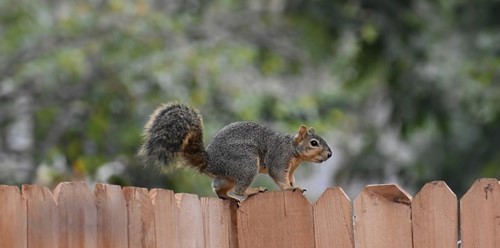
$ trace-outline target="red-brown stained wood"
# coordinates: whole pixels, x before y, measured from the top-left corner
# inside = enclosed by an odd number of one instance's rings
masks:
[[[277,248],[281,247],[286,248],[303,248],[314,247],[314,236],[313,207],[305,197],[299,192],[283,191],[273,192],[263,193],[250,197],[244,201],[237,211],[238,244],[240,248],[265,248],[270,247]]]
[[[230,201],[227,201],[215,198],[203,197],[201,199],[201,203],[203,218],[204,228],[204,232],[205,248],[230,248],[230,235],[232,227],[231,223],[230,208]]]
[[[426,184],[414,198],[411,205],[412,210],[413,234],[413,248],[456,248],[458,240],[458,204],[456,196],[443,181],[434,181]]]
[[[355,222],[354,226],[355,240],[355,248],[393,248],[412,247],[411,206],[411,196],[402,190],[399,186],[390,184],[391,185],[372,185],[366,186],[358,197],[354,200],[354,208]]]
[[[500,186],[497,179],[485,179],[478,179],[462,198],[460,202],[461,233],[462,243],[462,247],[467,248],[496,248],[500,247]]]
[[[60,247],[69,248],[93,248],[97,247],[97,212],[94,195],[89,190],[87,185],[83,182],[65,182],[59,184],[54,191],[54,196],[59,208],[59,243]]]
[[[352,205],[350,200],[341,188],[328,188],[317,201],[314,205],[314,219],[315,241],[315,247],[320,248],[324,247],[335,248],[350,248],[354,247],[352,213]]]
[[[104,184],[96,184],[94,191],[97,209],[98,222],[97,225],[97,231],[98,247],[102,248],[109,247],[128,247],[128,232],[127,228],[128,224],[128,217],[125,199],[120,186]]]
[[[228,200],[229,202],[230,219],[231,227],[229,234],[229,247],[232,248],[237,248],[239,247],[238,243],[238,239],[237,220],[237,211],[238,207],[239,207],[237,202],[233,200]]]
[[[204,238],[204,232],[203,219],[201,207],[200,200],[198,196],[193,194],[175,194],[176,201],[179,207],[178,217],[177,222],[177,234],[178,242],[177,247],[186,248],[200,248],[205,247]]]
[[[26,205],[24,200],[21,195],[18,187],[14,186],[10,186],[0,185],[0,247],[19,248],[23,248],[27,247],[27,228]]]
[[[174,191],[159,189],[152,189],[150,192],[151,201],[152,201],[154,209],[155,226],[156,246],[158,248],[176,248],[177,232],[176,222],[177,220],[177,206],[174,195]]]
[[[156,246],[155,233],[154,212],[154,208],[150,198],[148,190],[144,188],[130,187],[124,187],[123,191],[127,205],[128,219],[128,244],[130,248],[152,248]]]
[[[29,248],[59,248],[59,210],[53,195],[48,188],[34,185],[23,185],[22,190],[23,197],[26,199],[27,211],[27,243]]]

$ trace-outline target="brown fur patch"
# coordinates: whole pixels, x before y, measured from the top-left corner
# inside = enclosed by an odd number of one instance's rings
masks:
[[[186,148],[189,144],[190,140],[192,137],[193,136],[197,134],[193,133],[195,132],[189,131],[185,137],[182,143],[181,150],[182,151],[186,149]]]
[[[296,169],[300,164],[303,160],[299,157],[300,158],[294,157],[290,159],[288,166],[288,171],[290,175],[293,174]]]
[[[304,152],[300,154],[300,157],[305,161],[312,161],[315,157],[320,156],[323,152],[324,150],[321,148],[317,148],[313,149],[309,149]]]
[[[291,158],[288,164],[287,173],[285,176],[289,184],[290,184],[289,187],[292,187],[292,183],[293,185],[295,181],[294,175],[293,175],[295,171],[300,165],[300,164],[303,160],[299,157],[294,157],[292,158]],[[288,189],[288,186],[287,187]]]
[[[257,157],[257,161],[258,171],[259,173],[268,174],[268,168],[264,165],[262,165],[262,164],[259,157]]]

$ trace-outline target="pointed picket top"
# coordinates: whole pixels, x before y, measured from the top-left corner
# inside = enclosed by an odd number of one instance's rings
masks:
[[[150,189],[150,195],[154,210],[155,225],[156,245],[158,247],[176,247],[177,233],[177,224],[176,226],[178,210],[174,192],[170,190],[160,189]]]
[[[59,184],[58,184],[53,193],[55,199],[58,204],[59,214],[59,243],[60,247],[77,248],[83,247],[90,248],[97,247],[97,212],[94,195],[90,192],[86,183],[82,182],[64,182]]]
[[[354,247],[353,226],[352,216],[353,212],[352,208],[352,204],[350,200],[343,190],[339,186],[334,188],[328,188],[314,204],[314,219],[315,241],[315,247],[348,248]]]
[[[17,186],[0,186],[0,247],[59,247],[103,247],[108,246],[139,247],[305,247],[337,247],[348,248],[381,247],[448,248],[455,247],[460,236],[463,247],[500,248],[500,184],[496,178],[477,179],[460,201],[460,212],[458,213],[457,197],[443,181],[428,182],[413,198],[396,184],[366,186],[352,204],[341,188],[328,188],[313,206],[300,192],[283,191],[262,193],[248,198],[237,207],[235,202],[204,197],[191,194],[176,194],[168,190],[131,187],[122,188],[115,185],[97,184],[93,194],[84,182],[61,182],[52,193],[47,188],[34,185],[23,185],[22,194]]]
[[[482,179],[478,179],[466,193],[460,201],[461,235],[463,247],[476,247],[487,248],[500,247],[500,185],[496,178],[484,178]]]
[[[275,192],[268,192],[255,195],[243,201],[237,212],[238,244],[240,248],[261,247],[314,247],[314,227],[313,208],[310,202],[300,192],[284,191],[279,191]]]
[[[37,247],[42,248],[55,248],[59,247],[59,212],[57,204],[53,195],[48,188],[35,185],[22,185],[22,192],[23,196],[26,200],[27,208],[27,220],[28,228],[27,232],[28,244],[36,244]]]
[[[358,248],[373,247],[395,248],[406,247],[412,247],[411,207],[410,206],[412,197],[396,184],[385,184],[383,185],[371,185],[365,186],[363,190],[354,202],[354,213],[355,219],[354,230],[355,236],[355,246]]]
[[[201,205],[200,200],[198,196],[194,194],[180,193],[174,195],[177,202],[178,207],[177,224],[177,234],[178,242],[177,247],[205,247],[204,234],[203,218]]]
[[[372,185],[369,185],[365,186],[364,190],[374,195],[386,198],[389,201],[391,201],[395,203],[410,204],[412,200],[412,196],[409,194],[397,184],[376,184]]]
[[[121,187],[117,185],[101,184],[95,184],[94,193],[96,201],[98,220],[97,232],[98,234],[98,247],[128,247],[128,216],[126,202]]]
[[[10,247],[23,248],[27,247],[27,226],[26,203],[20,192],[19,188],[16,186],[12,186],[0,185],[0,247]]]
[[[412,201],[412,206],[413,238],[414,248],[456,248],[458,240],[458,210],[457,197],[443,181],[436,181],[425,184]]]

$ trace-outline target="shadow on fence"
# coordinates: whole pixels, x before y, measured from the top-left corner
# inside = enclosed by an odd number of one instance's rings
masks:
[[[319,247],[360,248],[371,247],[456,248],[460,236],[463,247],[500,248],[500,185],[497,179],[478,179],[460,201],[444,182],[438,181],[427,183],[414,198],[396,185],[367,185],[352,204],[341,188],[328,188],[314,205],[298,192],[269,192],[250,197],[239,208],[228,201],[188,194],[175,194],[170,190],[156,189],[148,190],[143,188],[98,184],[92,193],[83,182],[67,182],[59,184],[52,192],[46,188],[34,185],[23,185],[21,192],[17,186],[0,186],[0,247],[18,248],[31,247],[41,248],[104,247],[232,247],[248,248],[261,247]]]

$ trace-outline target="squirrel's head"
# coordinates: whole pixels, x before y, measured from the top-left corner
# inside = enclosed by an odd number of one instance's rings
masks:
[[[331,150],[323,138],[316,134],[314,128],[307,129],[305,125],[301,125],[297,133],[294,138],[294,143],[296,147],[296,154],[301,160],[311,162],[320,163],[325,161],[332,156]]]

